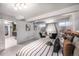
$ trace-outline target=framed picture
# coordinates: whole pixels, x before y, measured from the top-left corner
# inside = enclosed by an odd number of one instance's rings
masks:
[[[26,24],[25,27],[26,31],[30,31],[30,27],[32,27],[28,24]]]

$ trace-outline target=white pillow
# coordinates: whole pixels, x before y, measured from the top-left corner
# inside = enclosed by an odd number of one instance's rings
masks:
[[[73,42],[74,43],[79,42],[79,38],[78,37],[74,37]]]

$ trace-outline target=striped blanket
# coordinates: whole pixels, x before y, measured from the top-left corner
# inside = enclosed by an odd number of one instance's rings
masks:
[[[43,38],[38,40],[37,40],[25,46],[19,50],[18,51],[16,54],[16,56],[52,56],[57,54],[55,52],[53,55],[53,45],[51,46],[46,45],[46,42],[51,41],[53,41],[51,39]]]

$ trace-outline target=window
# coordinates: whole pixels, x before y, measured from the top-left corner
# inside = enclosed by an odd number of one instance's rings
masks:
[[[66,19],[62,19],[58,22],[59,30],[59,31],[63,31],[67,29],[71,29],[72,22],[71,24],[70,20],[65,18]]]
[[[69,21],[65,22],[61,22],[60,21],[59,26],[63,26],[61,27],[66,26],[70,26],[71,24],[71,22],[67,22]]]

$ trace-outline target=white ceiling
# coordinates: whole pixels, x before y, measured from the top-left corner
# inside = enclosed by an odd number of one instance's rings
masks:
[[[19,15],[25,17],[23,18],[28,19],[36,16],[43,15],[41,14],[47,13],[53,11],[59,10],[73,5],[77,5],[77,3],[40,3],[36,4],[38,3],[32,4],[32,3],[28,5],[27,4],[27,8],[22,10],[18,10],[18,11],[14,9],[12,5],[14,4],[12,3],[0,3],[0,13],[3,14],[15,17],[18,17]]]

